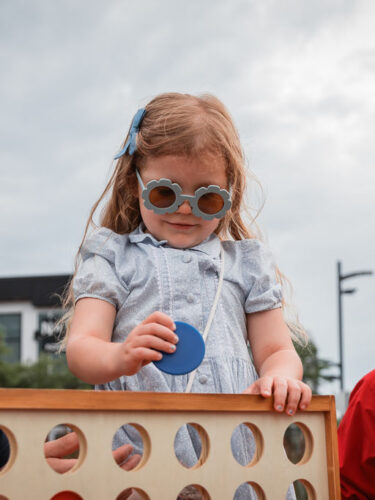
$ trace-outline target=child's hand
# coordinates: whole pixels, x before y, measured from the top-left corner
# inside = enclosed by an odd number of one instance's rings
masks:
[[[178,337],[173,331],[175,327],[173,320],[167,315],[161,312],[157,311],[150,315],[130,332],[127,338],[121,346],[117,363],[119,363],[120,369],[123,374],[128,376],[136,374],[141,368],[151,362],[162,359],[162,355],[159,351],[163,351],[167,353],[173,353],[177,347],[175,345],[178,341]]]
[[[66,456],[78,451],[79,449],[79,440],[78,436],[75,432],[71,432],[55,440],[44,443],[44,452],[47,462],[51,467],[54,470],[59,473],[64,473],[69,471],[76,465],[77,459],[75,458],[63,458]],[[131,470],[135,468],[142,458],[139,454],[135,454],[129,457],[133,450],[133,446],[129,444],[125,444],[112,451],[113,458],[120,467],[125,470]]]
[[[283,376],[263,376],[256,381],[245,390],[244,393],[249,394],[259,394],[265,397],[270,397],[272,393],[274,397],[274,407],[276,411],[282,412],[284,409],[288,415],[292,415],[296,412],[297,408],[304,410],[310,402],[312,396],[312,392],[309,386],[297,379]]]

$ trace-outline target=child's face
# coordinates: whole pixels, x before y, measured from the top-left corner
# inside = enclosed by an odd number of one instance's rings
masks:
[[[221,188],[228,189],[224,160],[220,157],[208,156],[199,159],[182,156],[175,156],[170,155],[154,158],[148,158],[144,167],[139,170],[145,186],[150,181],[165,178],[177,183],[181,186],[183,194],[193,195],[198,188],[212,184],[217,185]],[[193,214],[189,203],[185,200],[175,213],[157,214],[145,207],[141,195],[142,189],[138,185],[138,193],[141,215],[147,231],[159,240],[167,240],[168,244],[176,248],[189,248],[199,244],[215,231],[219,223],[219,219],[206,220]]]

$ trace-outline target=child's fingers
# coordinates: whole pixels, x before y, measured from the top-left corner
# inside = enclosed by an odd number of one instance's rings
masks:
[[[176,346],[172,343],[167,342],[156,336],[152,335],[140,335],[133,340],[133,347],[135,348],[140,347],[144,347],[155,350],[162,351],[169,353],[173,353],[176,349]]]
[[[259,394],[259,390],[258,381],[256,381],[248,387],[243,391],[243,394]]]
[[[150,349],[144,347],[134,348],[132,356],[135,361],[138,361],[143,363],[143,365],[153,361],[157,361],[162,359],[162,354],[156,350]]]
[[[44,444],[44,452],[46,458],[61,458],[70,454],[74,452],[79,449],[79,440],[78,435],[74,432],[70,432],[57,439],[49,441]]]
[[[288,385],[286,379],[281,377],[274,377],[273,384],[274,404],[274,408],[279,412],[283,411],[287,396],[288,390]]]
[[[112,451],[112,453],[114,458],[117,464],[120,465],[127,459],[132,452],[133,450],[133,446],[129,444],[125,444]]]
[[[159,311],[155,311],[144,320],[143,320],[141,324],[156,323],[163,325],[172,330],[175,330],[175,326],[174,322],[171,317]]]
[[[273,379],[269,376],[265,376],[258,380],[259,392],[263,397],[270,397],[272,392]]]
[[[257,380],[246,389],[242,393],[249,394],[253,394],[257,395],[261,394],[264,397],[270,397],[272,392],[272,385],[273,381],[272,377],[266,376]]]
[[[310,387],[299,380],[285,377],[275,376],[264,376],[259,379],[242,392],[248,394],[260,394],[264,397],[269,397],[273,392],[274,400],[274,407],[277,411],[282,412],[286,405],[286,413],[292,415],[297,411],[298,405],[301,410],[305,409],[311,400],[312,394]]]
[[[142,457],[138,454],[136,454],[131,457],[123,464],[122,463],[121,468],[127,471],[129,471],[135,468],[139,463]]]
[[[293,415],[296,411],[301,398],[301,383],[298,381],[290,380],[288,384],[288,398],[286,412],[289,415]]]
[[[310,402],[312,397],[312,393],[311,389],[308,385],[304,384],[303,384],[301,397],[299,406],[301,410],[303,410],[308,406]]]
[[[67,472],[73,468],[76,465],[77,459],[73,459],[53,458],[46,458],[47,462],[54,471],[59,473],[63,473]]]
[[[142,324],[137,327],[137,334],[139,337],[144,336],[155,336],[160,338],[166,341],[168,341],[174,344],[177,343],[178,339],[177,335],[173,333],[170,329],[162,325],[155,323],[150,323],[146,324]]]

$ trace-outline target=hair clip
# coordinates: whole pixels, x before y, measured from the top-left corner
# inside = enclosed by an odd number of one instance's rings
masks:
[[[140,108],[136,113],[132,121],[129,133],[129,136],[123,148],[113,159],[118,159],[122,156],[128,151],[129,155],[133,155],[136,150],[136,141],[137,133],[139,132],[140,126],[146,112],[145,108]]]

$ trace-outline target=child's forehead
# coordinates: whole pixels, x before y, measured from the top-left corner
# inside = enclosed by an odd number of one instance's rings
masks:
[[[151,157],[147,159],[142,170],[146,179],[166,177],[177,181],[180,178],[194,178],[194,180],[202,179],[202,181],[209,178],[211,179],[217,177],[226,179],[226,165],[224,160],[221,155],[208,154],[195,157],[168,155],[157,157]]]

